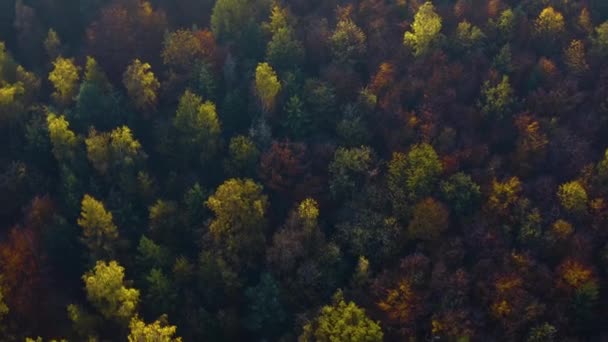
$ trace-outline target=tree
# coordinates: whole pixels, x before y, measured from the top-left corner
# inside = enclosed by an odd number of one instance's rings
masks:
[[[272,35],[271,39],[267,46],[266,53],[266,58],[271,65],[278,70],[285,70],[296,66],[301,63],[304,58],[304,49],[301,43],[296,39],[292,24],[287,9],[282,9],[279,5],[274,5],[271,12],[270,22],[265,25]]]
[[[576,214],[581,214],[586,212],[587,210],[588,197],[587,192],[579,181],[573,181],[561,185],[559,189],[557,194],[561,204],[567,211]]]
[[[115,242],[118,238],[118,229],[114,224],[112,214],[106,210],[102,203],[89,195],[85,195],[82,201],[81,208],[81,214],[77,221],[78,225],[83,229],[83,240],[91,252],[91,260],[97,260],[104,257],[108,257],[114,255]]]
[[[356,63],[364,57],[366,53],[366,37],[364,32],[349,18],[343,18],[338,23],[335,30],[330,38],[331,51],[336,63],[340,64],[345,63]]]
[[[87,272],[82,278],[85,284],[86,296],[91,303],[106,319],[110,319],[126,325],[135,314],[139,300],[139,290],[132,288],[126,288],[124,281],[124,268],[115,261],[106,262],[104,261],[97,261],[94,269]]]
[[[50,112],[47,117],[47,126],[54,156],[60,162],[64,162],[71,161],[75,156],[78,141],[74,132],[69,129],[69,124],[64,116],[58,116]]]
[[[470,49],[480,43],[484,38],[485,40],[485,35],[482,30],[478,27],[465,20],[459,23],[457,27],[456,34],[456,41],[460,47],[466,50]]]
[[[535,32],[540,36],[546,39],[552,40],[558,37],[562,34],[565,29],[565,23],[563,15],[559,12],[554,9],[554,8],[550,6],[543,9],[535,21],[534,26]]]
[[[88,137],[85,141],[87,152],[87,157],[94,169],[102,175],[105,175],[110,167],[111,160],[110,141],[110,135],[107,133],[99,133],[95,130],[91,129]]]
[[[122,177],[126,179],[129,173],[147,157],[141,148],[141,144],[133,136],[130,129],[126,126],[115,128],[112,132],[99,133],[93,129],[89,132],[89,136],[85,141],[87,152],[87,157],[95,169],[102,175],[110,175],[114,177]]]
[[[582,73],[588,70],[589,66],[586,60],[586,53],[584,43],[580,40],[573,40],[568,47],[564,51],[564,60],[569,69],[576,74]]]
[[[145,278],[147,287],[145,293],[145,298],[144,305],[152,312],[166,312],[173,309],[178,295],[177,289],[172,282],[161,269],[154,268],[149,271]]]
[[[57,103],[63,106],[69,105],[75,97],[78,87],[79,74],[80,68],[75,65],[73,59],[67,59],[59,56],[53,63],[54,68],[49,74],[48,78],[51,82],[55,90],[52,95]]]
[[[492,187],[492,191],[488,200],[488,206],[491,211],[497,215],[507,216],[509,212],[516,204],[522,191],[522,184],[518,177],[512,177],[504,182],[498,182],[497,180],[493,180]]]
[[[129,96],[137,109],[147,112],[152,111],[155,109],[157,102],[157,93],[160,87],[160,84],[151,70],[150,64],[146,63],[142,63],[139,59],[135,59],[127,68],[123,75],[123,83]]]
[[[450,205],[454,212],[460,215],[471,213],[479,204],[481,200],[481,195],[480,186],[473,181],[469,175],[460,172],[453,175],[446,181],[441,182],[441,191],[444,198]]]
[[[170,33],[165,37],[163,44],[163,49],[161,55],[165,65],[179,72],[190,72],[197,60],[203,57],[203,48],[202,43],[194,33],[193,31],[181,29]]]
[[[349,197],[353,195],[363,185],[371,170],[373,165],[374,157],[371,148],[363,146],[361,147],[348,149],[340,147],[336,151],[333,159],[329,166],[330,182],[330,190],[333,196],[339,198],[344,196]]]
[[[412,26],[412,31],[407,31],[404,35],[404,44],[412,49],[415,56],[420,56],[428,52],[439,39],[442,26],[442,19],[436,12],[432,2],[428,1],[419,7],[418,11],[415,16]]]
[[[120,98],[105,73],[94,58],[88,56],[87,58],[83,82],[81,83],[76,100],[75,110],[70,113],[70,117],[74,119],[76,126],[83,129],[89,126],[94,126],[98,129],[109,129],[124,120],[122,109],[119,102]]]
[[[353,302],[346,303],[341,290],[334,295],[331,305],[324,306],[320,311],[319,315],[312,321],[303,327],[303,331],[298,340],[302,342],[327,341],[378,342],[383,340],[383,333],[379,324],[367,317],[364,310],[360,308]]]
[[[402,278],[396,287],[386,291],[386,297],[377,304],[380,309],[381,310],[386,313],[390,320],[402,326],[405,325],[411,324],[415,321],[417,312],[422,304],[419,301],[418,295],[414,290],[411,282]]]
[[[436,152],[432,146],[426,143],[414,145],[406,155],[398,152],[394,154],[388,166],[388,183],[389,189],[395,198],[395,200],[402,200],[406,199],[415,200],[431,194],[435,187],[442,172],[443,167]]]
[[[557,329],[549,323],[543,323],[532,328],[527,338],[526,342],[553,342],[555,339],[557,333]]]
[[[265,244],[265,234],[267,230],[266,217],[266,212],[268,205],[267,197],[262,192],[262,187],[249,179],[229,179],[219,186],[214,194],[210,196],[206,202],[206,206],[214,213],[215,217],[209,225],[209,231],[215,240],[228,254],[231,258],[247,262],[252,262],[251,257],[259,256],[263,252]]]
[[[259,63],[256,69],[255,85],[256,94],[264,112],[270,112],[274,109],[276,96],[281,89],[281,85],[275,72],[268,63]]]
[[[449,213],[445,207],[439,202],[429,197],[416,204],[413,210],[412,218],[408,226],[408,233],[413,239],[430,240],[437,240],[443,232],[447,230],[449,222]]]
[[[249,303],[245,320],[246,327],[250,330],[257,333],[266,338],[270,338],[277,335],[280,331],[287,318],[287,314],[283,305],[279,285],[269,272],[261,275],[259,283],[255,286],[246,289],[245,295]]]
[[[216,110],[215,104],[210,101],[203,102],[201,98],[188,90],[180,98],[176,114],[173,120],[173,124],[180,134],[179,139],[185,148],[197,150],[201,153],[201,159],[206,160],[210,158],[215,152],[219,146],[220,124]]]
[[[226,173],[232,176],[243,176],[250,177],[255,175],[256,167],[258,165],[258,161],[260,157],[260,152],[252,140],[245,136],[240,135],[231,138],[229,145],[229,154],[227,158],[224,162],[224,169]]]
[[[218,0],[214,5],[211,16],[211,29],[214,35],[221,41],[238,41],[241,37],[247,25],[251,20],[251,9],[248,2],[245,0]]]
[[[165,14],[162,9],[155,9],[149,1],[141,0],[129,0],[125,1],[113,1],[109,3],[104,2],[102,8],[97,11],[97,19],[90,24],[86,31],[86,53],[98,59],[113,81],[120,81],[120,76],[131,62],[136,58],[149,61],[154,65],[160,63],[159,55],[162,45],[163,38],[168,26]]]
[[[509,81],[509,77],[504,75],[500,83],[494,85],[489,81],[485,82],[482,88],[482,99],[479,103],[479,106],[483,114],[489,117],[499,119],[499,120],[505,118],[510,114],[515,102],[513,95],[513,90],[510,85]]]
[[[132,318],[129,324],[130,332],[128,338],[128,342],[180,342],[182,341],[181,337],[175,337],[177,329],[176,326],[172,326],[168,324],[167,316],[163,315],[157,320],[150,324],[146,324],[143,320],[136,316]]]
[[[600,57],[608,56],[608,20],[600,25],[595,29],[595,34],[592,38],[593,49],[594,53]]]
[[[112,157],[112,161],[119,166],[123,170],[137,164],[137,162],[145,158],[145,154],[142,150],[142,147],[138,140],[135,139],[129,127],[125,126],[121,126],[113,130],[110,134],[110,149]]]
[[[47,33],[47,37],[44,42],[44,46],[47,54],[51,59],[55,59],[61,55],[61,41],[57,33],[54,29],[50,28]]]

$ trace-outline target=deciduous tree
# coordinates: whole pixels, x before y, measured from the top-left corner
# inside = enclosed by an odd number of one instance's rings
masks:
[[[418,11],[415,16],[411,31],[407,31],[404,35],[404,44],[412,49],[415,56],[420,56],[428,52],[438,41],[440,37],[440,33],[442,26],[442,19],[436,12],[432,2],[428,1],[419,7]]]
[[[123,75],[123,83],[132,101],[137,109],[147,112],[152,111],[156,108],[157,102],[157,94],[160,84],[152,71],[149,63],[142,63],[139,59],[135,59],[127,68]]]
[[[384,335],[378,323],[373,321],[366,315],[365,311],[352,302],[347,303],[344,299],[343,293],[339,290],[334,296],[331,305],[324,306],[320,311],[319,315],[312,321],[303,327],[303,331],[298,340],[304,342],[323,341],[346,341],[369,342],[382,341]]]
[[[256,69],[255,86],[256,94],[263,110],[266,112],[270,112],[274,109],[276,97],[281,89],[281,85],[275,72],[268,63],[259,63]]]
[[[53,69],[49,74],[48,79],[52,83],[55,90],[52,95],[56,102],[63,106],[69,105],[73,100],[76,95],[78,89],[78,85],[80,68],[74,64],[73,59],[67,59],[59,56],[53,63]]]
[[[131,318],[136,314],[137,306],[139,302],[139,290],[132,288],[125,287],[124,274],[124,268],[115,261],[106,262],[104,261],[97,261],[95,267],[86,273],[82,278],[85,284],[85,289],[87,298],[94,307],[107,319],[114,320],[125,325],[127,325]]]
[[[266,213],[268,206],[267,196],[263,194],[261,186],[249,179],[229,179],[217,188],[214,194],[210,196],[206,202],[206,206],[214,213],[215,217],[209,225],[209,231],[215,240],[228,254],[232,260],[250,263],[263,252],[265,244],[265,234],[267,230]]]
[[[83,229],[83,240],[91,252],[91,260],[98,260],[104,257],[111,257],[114,253],[115,247],[115,243],[118,238],[118,230],[113,221],[112,213],[107,211],[102,203],[89,195],[85,195],[82,201],[80,217],[77,222],[79,226]]]

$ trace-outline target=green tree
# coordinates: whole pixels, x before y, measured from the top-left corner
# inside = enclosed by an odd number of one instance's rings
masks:
[[[69,123],[64,116],[58,116],[50,112],[47,118],[47,126],[52,147],[53,154],[58,162],[64,162],[72,160],[75,156],[78,140],[74,132],[69,129]]]
[[[135,107],[139,110],[147,112],[155,110],[157,103],[157,93],[160,87],[160,84],[151,69],[151,65],[147,63],[142,63],[139,59],[135,59],[127,68],[123,75],[123,83]]]
[[[171,259],[169,251],[164,247],[156,243],[152,240],[148,238],[144,235],[141,236],[137,249],[137,254],[135,258],[137,265],[144,269],[162,268],[169,265]]]
[[[469,175],[460,172],[453,175],[446,181],[441,182],[441,190],[443,197],[454,211],[456,213],[460,215],[470,213],[480,204],[481,196],[480,186],[473,181]]]
[[[443,168],[442,164],[434,148],[430,144],[424,143],[413,146],[407,155],[398,152],[394,154],[388,166],[388,185],[391,192],[397,201],[406,199],[415,200],[431,194],[435,187],[442,172]]]
[[[466,50],[476,46],[485,39],[485,35],[482,30],[478,27],[465,20],[459,23],[456,30],[456,42],[461,48]]]
[[[573,181],[560,185],[557,195],[563,208],[572,213],[577,214],[581,214],[586,212],[587,210],[588,197],[587,192],[583,186],[579,181]]]
[[[354,63],[362,59],[366,53],[366,35],[350,18],[344,18],[338,22],[337,26],[330,39],[330,44],[332,55],[337,63]]]
[[[314,320],[303,327],[303,332],[299,338],[299,342],[328,341],[376,342],[383,341],[383,333],[379,324],[367,317],[364,310],[359,307],[353,302],[346,303],[341,290],[334,295],[332,304],[322,308],[319,314]]]
[[[169,325],[167,317],[163,315],[157,320],[151,324],[147,324],[137,316],[133,317],[130,322],[129,325],[130,332],[128,336],[128,342],[180,342],[182,341],[181,337],[175,337],[177,330],[176,326]]]
[[[449,214],[444,205],[429,197],[416,204],[413,210],[413,215],[408,226],[408,233],[413,239],[430,240],[437,240],[444,231],[447,230],[449,222]]]
[[[281,299],[281,295],[279,285],[269,272],[261,275],[259,283],[255,286],[246,289],[245,294],[249,304],[245,320],[245,324],[248,329],[261,335],[266,338],[271,338],[277,336],[287,319],[287,314]]]
[[[600,25],[595,29],[595,34],[592,38],[593,49],[594,53],[600,57],[604,57],[608,56],[608,20]]]
[[[256,94],[263,110],[266,112],[270,112],[274,109],[276,97],[281,89],[281,85],[275,72],[268,63],[259,63],[256,69],[255,82],[255,86]]]
[[[44,42],[44,46],[47,54],[51,59],[55,59],[60,56],[61,52],[61,41],[58,34],[54,29],[50,28],[48,31],[47,36]]]
[[[73,59],[67,59],[59,56],[53,63],[53,69],[49,74],[48,78],[55,90],[52,95],[56,102],[61,105],[66,106],[70,104],[74,98],[78,89],[78,85],[80,68],[75,65]]]
[[[420,56],[428,52],[432,47],[439,40],[441,36],[440,32],[442,27],[442,18],[435,12],[435,8],[431,2],[427,0],[419,9],[415,16],[411,31],[404,32],[404,44],[412,49],[415,56]]]
[[[109,129],[124,119],[119,101],[119,97],[106,75],[95,59],[91,57],[87,57],[84,79],[80,86],[76,101],[75,110],[71,111],[70,117],[74,119],[76,126],[83,129],[90,126],[94,126],[99,129]]]
[[[509,82],[509,77],[504,75],[500,83],[494,85],[489,81],[485,82],[482,88],[482,98],[479,104],[482,113],[489,117],[499,119],[505,118],[510,114],[515,103],[513,92]]]
[[[104,204],[87,194],[84,197],[81,204],[81,214],[77,221],[78,225],[83,229],[83,240],[91,252],[91,260],[97,260],[104,257],[112,256],[114,252],[115,243],[118,238],[118,230],[113,221],[113,217],[111,212],[106,211]]]
[[[267,46],[266,53],[266,58],[270,64],[279,70],[285,70],[296,66],[303,61],[305,52],[303,46],[296,38],[289,15],[286,10],[275,4],[272,9],[270,18],[270,22],[266,24],[267,29],[271,32],[272,36],[270,41]]]
[[[555,338],[557,333],[557,329],[549,323],[543,323],[532,328],[527,338],[526,342],[551,342],[555,341]]]
[[[296,139],[299,139],[307,137],[313,129],[313,119],[304,106],[304,102],[297,95],[293,95],[288,99],[284,109],[287,117],[284,123],[284,125],[288,131],[290,136]]]
[[[201,153],[201,159],[206,160],[213,156],[219,146],[220,124],[216,110],[215,104],[210,101],[203,102],[200,97],[187,90],[181,97],[179,103],[176,114],[173,120],[173,124],[179,133],[179,139],[183,146],[187,148],[196,150]]]
[[[369,174],[373,165],[374,157],[372,150],[368,147],[363,146],[358,148],[352,148],[348,149],[341,147],[336,150],[332,161],[329,166],[330,182],[330,190],[333,196],[339,198],[344,196],[348,197],[355,193],[364,183]]]
[[[152,268],[145,278],[147,287],[146,289],[144,305],[152,312],[166,312],[172,309],[175,305],[178,293],[171,280],[165,275],[163,271],[157,268]]]
[[[251,20],[251,9],[247,0],[219,0],[216,1],[211,14],[211,29],[215,37],[216,37],[221,41],[236,41],[240,40],[247,25]]]
[[[132,317],[136,314],[136,310],[139,300],[139,290],[132,288],[125,287],[124,274],[124,268],[115,261],[106,262],[98,260],[93,270],[87,272],[82,278],[85,284],[85,289],[87,297],[90,302],[105,318],[117,321],[126,325]]]
[[[224,169],[226,173],[232,176],[236,176],[251,177],[255,175],[260,155],[260,151],[252,140],[245,136],[240,135],[232,138],[229,144],[229,153],[228,157],[224,162]]]
[[[215,217],[209,225],[209,231],[217,243],[227,251],[228,255],[237,261],[242,257],[242,261],[251,261],[248,256],[254,257],[259,256],[265,247],[265,235],[267,230],[266,213],[268,206],[267,196],[262,193],[262,186],[249,179],[229,179],[219,186],[214,194],[210,196],[206,202],[207,207],[214,213]]]

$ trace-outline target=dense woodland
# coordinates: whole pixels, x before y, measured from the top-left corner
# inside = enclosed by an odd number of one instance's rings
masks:
[[[0,0],[0,341],[17,341],[301,341],[608,341],[608,1],[598,0],[204,0]]]

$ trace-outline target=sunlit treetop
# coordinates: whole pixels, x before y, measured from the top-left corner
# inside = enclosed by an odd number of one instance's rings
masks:
[[[536,33],[546,38],[550,38],[555,36],[559,36],[565,29],[565,21],[563,15],[550,6],[543,9],[536,20],[534,26]]]
[[[67,161],[73,158],[75,154],[75,150],[77,146],[78,142],[76,135],[69,127],[69,123],[64,116],[58,116],[52,113],[47,116],[47,126],[51,143],[53,147],[53,154],[58,161]]]
[[[80,68],[76,65],[72,59],[67,59],[59,56],[53,63],[53,69],[49,74],[48,78],[54,86],[55,91],[52,95],[55,100],[61,105],[68,105],[74,98],[77,93]]]
[[[166,316],[161,316],[161,318],[147,325],[143,320],[136,316],[131,319],[129,326],[130,332],[128,338],[128,342],[180,342],[182,341],[181,337],[175,337],[177,329],[176,327],[168,324]]]
[[[302,342],[327,341],[378,342],[382,341],[384,335],[379,324],[370,319],[363,310],[353,302],[345,302],[342,291],[338,291],[334,296],[331,305],[324,306],[317,317],[311,322],[307,324],[303,327],[303,331],[298,340]]]
[[[404,44],[412,49],[414,53],[414,55],[419,56],[424,54],[430,50],[433,44],[437,42],[440,37],[440,33],[442,26],[442,18],[435,12],[435,8],[431,2],[427,0],[419,9],[415,16],[411,31],[407,31],[404,35]]]
[[[129,96],[137,109],[144,111],[151,111],[155,109],[157,102],[157,93],[160,87],[160,84],[151,69],[151,65],[147,63],[142,63],[139,59],[135,59],[127,68],[123,75],[123,83]]]
[[[136,312],[137,306],[139,302],[139,290],[132,288],[125,287],[124,272],[126,270],[115,261],[106,262],[102,261],[98,261],[92,270],[87,272],[82,278],[85,284],[85,288],[88,299],[91,303],[105,318],[114,320],[125,325],[127,325]]]
[[[600,25],[595,29],[595,34],[592,38],[593,46],[594,50],[598,55],[603,57],[608,56],[608,20]]]
[[[276,97],[281,89],[281,85],[276,73],[268,63],[259,63],[256,69],[255,80],[255,87],[258,98],[264,111],[268,112],[274,109]]]

